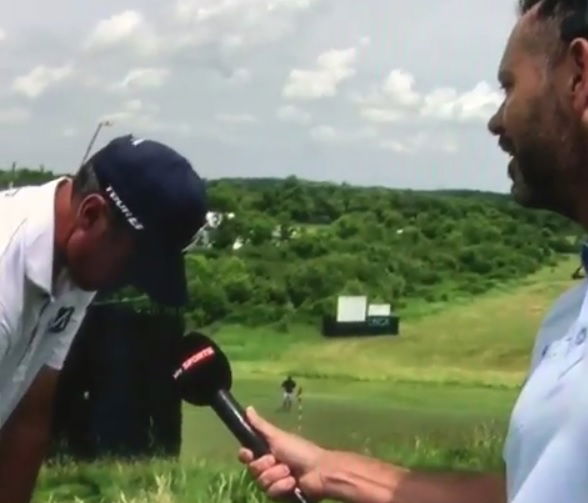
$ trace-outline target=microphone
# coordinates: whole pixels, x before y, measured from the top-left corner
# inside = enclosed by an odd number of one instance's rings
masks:
[[[256,459],[270,453],[270,448],[266,441],[251,425],[246,418],[244,410],[231,394],[232,376],[230,364],[227,357],[215,343],[204,335],[192,331],[181,339],[179,353],[180,364],[173,374],[173,378],[176,382],[182,399],[193,405],[200,406],[210,406],[242,445],[252,451]],[[293,492],[293,499],[299,503],[306,503],[310,501],[297,486]]]

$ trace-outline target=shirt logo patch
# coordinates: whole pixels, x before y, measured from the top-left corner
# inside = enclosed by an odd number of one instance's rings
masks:
[[[12,188],[2,191],[0,191],[0,196],[7,198],[10,198],[15,196],[20,190],[20,188]]]
[[[71,320],[72,316],[76,309],[72,307],[63,307],[59,309],[57,314],[49,326],[49,332],[54,334],[63,332],[68,326]]]

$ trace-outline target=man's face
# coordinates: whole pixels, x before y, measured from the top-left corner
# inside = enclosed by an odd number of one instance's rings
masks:
[[[91,291],[116,288],[128,283],[128,275],[130,263],[135,247],[135,242],[129,227],[116,220],[114,210],[102,196],[95,194],[85,198],[78,206],[77,215],[73,230],[67,242],[65,253],[66,264],[72,279],[77,286],[85,290]]]
[[[499,137],[500,146],[513,157],[508,166],[508,173],[512,181],[512,194],[515,200],[523,206],[552,210],[571,217],[575,216],[570,190],[578,171],[586,159],[581,122],[571,107],[568,84],[571,78],[564,64],[551,66],[548,62],[547,55],[531,49],[531,37],[538,35],[531,24],[543,22],[533,18],[532,10],[520,20],[511,35],[499,69],[499,79],[505,93],[504,102],[489,123],[489,130]]]

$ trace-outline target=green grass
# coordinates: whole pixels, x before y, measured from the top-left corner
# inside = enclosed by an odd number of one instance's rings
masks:
[[[578,262],[572,258],[514,285],[508,285],[473,299],[459,299],[446,306],[429,306],[430,314],[425,315],[421,304],[402,314],[401,337],[342,340],[324,340],[315,327],[293,326],[288,332],[272,326],[256,329],[227,325],[210,331],[233,361],[235,395],[244,404],[252,404],[276,424],[330,447],[366,453],[404,466],[434,470],[500,470],[502,445],[509,414],[528,365],[529,355],[540,320],[554,299],[571,285],[570,275]],[[177,463],[155,460],[132,464],[105,462],[86,465],[63,464],[44,468],[34,503],[219,503],[264,501],[235,461],[237,444],[210,410],[185,406],[181,460]],[[279,383],[289,371],[304,388],[301,421],[297,408],[288,414],[276,411],[280,400]]]
[[[571,274],[577,265],[577,258],[570,258],[556,266],[531,276],[516,286],[509,285],[471,299],[459,299],[424,317],[419,306],[406,313],[401,313],[401,335],[397,337],[343,340],[324,340],[316,327],[294,326],[284,333],[270,327],[255,329],[239,326],[224,326],[214,332],[214,336],[227,352],[239,376],[278,376],[291,371],[299,376],[339,378],[374,381],[381,380],[391,381],[459,384],[516,388],[522,381],[528,366],[530,353],[541,319],[555,298],[572,285]]]
[[[233,391],[243,404],[253,403],[260,412],[285,429],[299,433],[328,447],[359,452],[405,466],[431,470],[501,470],[500,457],[508,413],[516,394],[512,389],[459,386],[332,379],[299,379],[304,388],[301,417],[296,407],[289,413],[277,412],[280,396],[276,379],[259,377],[238,380]],[[236,460],[237,444],[211,410],[186,406],[184,412],[183,447],[179,463],[150,460],[133,464],[110,462],[77,465],[70,463],[44,468],[34,503],[170,503],[205,502],[216,503],[243,502],[259,503],[264,500],[243,474]]]
[[[243,472],[216,465],[206,463],[180,464],[168,461],[152,460],[148,462],[123,464],[115,461],[89,464],[67,464],[45,467],[40,476],[39,485],[32,503],[226,503],[234,501],[261,502],[263,498]]]
[[[433,387],[415,383],[351,382],[323,379],[299,379],[304,389],[301,420],[297,409],[287,413],[277,411],[280,398],[278,390],[279,381],[263,379],[244,379],[235,386],[234,393],[243,404],[254,404],[258,411],[285,429],[301,433],[305,436],[328,447],[357,451],[364,449],[366,445],[379,446],[383,454],[393,449],[412,445],[416,438],[425,438],[431,443],[442,446],[463,446],[468,442],[477,429],[486,428],[502,436],[515,393],[508,389],[486,389],[440,385]],[[237,445],[211,411],[187,406],[184,411],[184,432],[182,458],[186,461],[203,458],[224,461],[234,460]]]
[[[149,460],[133,463],[122,463],[115,461],[105,461],[89,464],[64,463],[43,467],[33,503],[250,503],[260,503],[266,500],[254,486],[249,478],[237,464],[218,461],[197,461],[190,458],[177,462],[158,460]],[[467,432],[461,432],[459,440],[441,435],[420,435],[395,444],[382,445],[375,442],[364,424],[361,432],[352,432],[356,442],[362,440],[355,450],[373,456],[409,467],[422,470],[498,471],[502,469],[500,457],[502,446],[502,435],[490,426],[481,425]],[[217,434],[226,438],[226,433],[213,427],[204,433],[200,430],[198,436],[209,438]],[[368,425],[371,418],[369,414],[365,418]]]

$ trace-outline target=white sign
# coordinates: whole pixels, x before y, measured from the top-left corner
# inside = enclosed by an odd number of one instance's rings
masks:
[[[391,304],[370,304],[368,310],[368,316],[390,316],[391,312]]]
[[[363,296],[342,296],[338,298],[337,317],[337,322],[363,322],[366,320],[367,304],[367,297]]]

